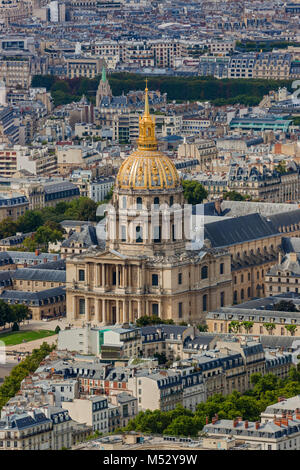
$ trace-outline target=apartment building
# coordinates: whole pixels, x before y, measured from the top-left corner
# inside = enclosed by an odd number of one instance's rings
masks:
[[[213,418],[211,423],[204,426],[203,430],[210,437],[221,437],[232,436],[238,441],[242,441],[247,444],[259,445],[261,450],[300,450],[300,412],[293,415],[288,415],[282,418],[276,417],[267,422],[251,422],[240,417],[233,420],[227,420],[219,419],[217,415]]]
[[[53,425],[52,420],[40,411],[36,410],[17,414],[13,414],[1,417],[0,424],[0,450],[50,450],[52,447],[52,443]]]
[[[218,153],[215,141],[214,140],[196,139],[191,143],[185,142],[179,145],[178,150],[178,158],[193,158],[199,160],[199,168],[201,171],[212,170],[213,161],[217,158]]]
[[[144,410],[148,409],[153,410],[169,411],[174,410],[177,404],[182,404],[183,400],[183,395],[182,378],[180,373],[169,370],[161,370],[150,374],[142,374],[128,378],[128,389],[131,390],[133,395],[138,398],[138,403],[139,409]]]
[[[108,402],[107,397],[101,396],[87,396],[89,397],[75,399],[72,401],[64,402],[63,405],[68,411],[71,419],[79,423],[86,424],[92,427],[94,432],[98,431],[104,434],[105,433],[109,432],[109,425]]]
[[[75,351],[86,354],[93,354],[107,360],[123,359],[127,360],[134,356],[136,357],[140,355],[141,347],[141,339],[140,330],[136,328],[100,327],[92,327],[88,323],[84,328],[66,329],[59,333],[58,344],[60,349],[66,349],[70,351]]]
[[[103,64],[103,60],[98,57],[92,58],[94,57],[85,57],[87,58],[80,57],[82,58],[65,58],[66,68],[66,76],[71,79],[80,77],[87,78],[94,78],[101,74]]]
[[[21,216],[25,214],[25,213],[29,208],[29,203],[27,198],[23,194],[15,193],[0,193],[0,222],[4,219],[9,218],[15,221]]]

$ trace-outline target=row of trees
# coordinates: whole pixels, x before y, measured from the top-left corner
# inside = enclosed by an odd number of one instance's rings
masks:
[[[172,319],[164,320],[163,320],[159,317],[155,315],[150,316],[144,315],[146,316],[142,316],[136,320],[136,326],[139,327],[147,326],[151,325],[164,324],[174,324],[174,322]]]
[[[234,320],[230,322],[229,327],[229,332],[238,333],[242,332],[243,328],[247,334],[251,333],[251,330],[255,322],[251,321],[244,321],[240,322]],[[276,324],[271,322],[265,322],[267,323],[263,323],[263,325],[267,332],[271,335],[273,330],[276,328]],[[297,325],[293,324],[287,324],[289,325],[284,325],[285,329],[292,335],[290,336],[294,336],[297,329]]]
[[[11,370],[10,375],[6,377],[3,383],[0,388],[0,410],[7,402],[10,398],[14,397],[19,390],[22,380],[31,373],[32,373],[37,369],[41,362],[55,347],[55,345],[50,346],[45,341],[39,349],[34,349],[31,355],[27,357],[23,360]]]
[[[179,436],[197,436],[203,429],[207,417],[209,421],[217,414],[220,419],[233,419],[240,416],[245,420],[254,421],[259,420],[260,413],[265,410],[267,406],[277,402],[279,396],[283,396],[287,398],[297,395],[300,391],[300,372],[299,367],[293,367],[289,373],[289,377],[285,379],[279,378],[273,374],[267,374],[263,376],[259,373],[253,374],[251,378],[252,389],[243,394],[236,391],[229,395],[225,396],[216,393],[205,402],[198,405],[195,413],[178,405],[175,410],[167,412],[163,412],[159,410],[140,412],[135,419],[131,420],[126,427],[121,430],[126,431],[142,431],[140,432]]]
[[[153,90],[158,90],[162,93],[167,93],[168,100],[188,101],[205,101],[210,100],[216,105],[234,104],[238,103],[250,105],[257,105],[265,94],[284,85],[290,90],[292,81],[284,80],[248,79],[217,79],[213,77],[183,77],[157,76],[149,78],[148,87]],[[62,80],[57,77],[49,76],[38,76],[33,76],[32,87],[46,87],[53,97],[55,106],[68,103],[79,100],[84,93],[90,100],[94,102],[100,76],[94,79],[80,78]],[[114,96],[120,95],[124,92],[126,94],[132,90],[144,90],[145,86],[145,79],[143,75],[123,72],[110,74],[109,80]]]

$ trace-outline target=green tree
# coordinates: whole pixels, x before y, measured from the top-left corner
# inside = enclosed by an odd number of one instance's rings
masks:
[[[285,325],[286,330],[289,332],[290,332],[291,336],[294,336],[297,329],[297,325],[292,324],[290,325]]]
[[[229,332],[239,333],[237,332],[239,332],[242,325],[243,324],[237,321],[234,320],[230,322],[229,327]]]
[[[185,180],[182,182],[184,198],[186,199],[189,204],[194,205],[202,203],[204,199],[206,199],[208,195],[208,193],[204,187],[198,181],[192,180]]]
[[[275,170],[281,174],[285,174],[287,171],[287,165],[285,160],[281,160],[277,166],[276,165]]]
[[[228,191],[230,192],[225,192],[223,195],[224,200],[239,201],[243,201],[247,198],[241,194],[235,191]]]
[[[243,320],[242,325],[244,328],[247,334],[248,332],[248,335],[250,331],[254,324],[254,322],[252,321],[244,321]]]
[[[263,325],[270,335],[272,335],[273,330],[277,327],[276,326],[274,323],[264,323]]]

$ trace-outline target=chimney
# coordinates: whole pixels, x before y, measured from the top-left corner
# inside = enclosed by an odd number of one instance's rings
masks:
[[[297,253],[293,252],[291,252],[290,254],[289,252],[289,257],[291,262],[297,262]]]
[[[47,258],[44,258],[43,262],[46,263],[48,262]]]
[[[218,199],[214,201],[214,205],[215,211],[216,211],[218,215],[220,215],[222,211],[221,208],[221,201],[222,200]]]
[[[255,429],[258,430],[260,426],[260,422],[258,421],[256,422],[255,423]]]
[[[300,408],[296,408],[295,413],[296,419],[299,420],[300,420]]]
[[[233,421],[233,427],[235,428],[237,425],[238,420],[235,418]]]
[[[248,420],[245,420],[245,429],[248,429]]]
[[[288,418],[285,416],[284,415],[281,419],[281,423],[286,426],[288,426]]]
[[[213,425],[217,423],[216,422],[219,420],[215,417],[212,418],[212,423]]]
[[[208,421],[208,416],[206,416],[206,426],[208,424],[209,420]]]
[[[280,251],[278,254],[278,264],[280,265],[282,262],[282,254]]]
[[[288,421],[289,420],[293,420],[293,413],[290,411],[288,411],[287,416]]]
[[[236,418],[238,422],[242,422],[242,417],[238,417]]]
[[[281,427],[281,418],[279,418],[275,416],[273,422],[274,420],[274,424],[280,427]]]
[[[278,402],[281,402],[286,400],[286,398],[281,396],[282,397],[278,397]]]
[[[39,256],[40,252],[39,248],[38,250],[37,248],[35,251],[35,256]]]
[[[24,261],[23,267],[26,268],[27,267],[27,263],[25,262]]]
[[[53,259],[55,261],[57,261],[57,256],[54,256]]]

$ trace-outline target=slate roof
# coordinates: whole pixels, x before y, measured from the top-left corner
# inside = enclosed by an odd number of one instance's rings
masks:
[[[42,291],[36,292],[30,292],[11,290],[4,290],[0,295],[0,299],[7,301],[16,301],[17,303],[21,302],[26,303],[30,302],[36,305],[40,305],[44,300],[55,297],[60,296],[65,296],[65,289],[62,287],[55,287],[57,288],[47,289]]]
[[[282,238],[282,248],[285,253],[296,252],[296,253],[300,253],[300,238],[298,237],[286,237]]]
[[[96,232],[96,228],[94,226],[90,225],[85,225],[80,232],[75,232],[71,234],[69,238],[63,241],[61,246],[64,247],[71,247],[73,242],[77,243],[81,243],[82,247],[87,248],[94,245],[98,245],[99,244]]]
[[[36,280],[50,282],[58,282],[65,283],[66,279],[66,272],[61,270],[47,269],[22,268],[12,272],[12,278],[20,280]]]
[[[228,219],[227,218],[223,218],[219,221],[205,225],[204,232],[204,238],[210,240],[213,248],[216,247],[223,247],[241,243],[252,240],[255,240],[272,236],[273,236],[279,232],[263,217],[259,214],[255,213],[240,217]],[[300,219],[300,210],[299,212],[299,221]]]
[[[268,220],[271,224],[274,230],[279,231],[279,228],[283,226],[288,226],[292,224],[299,224],[300,222],[300,209],[292,211],[280,213],[269,216],[268,215]]]
[[[65,259],[59,259],[61,260],[46,262],[48,263],[42,263],[38,265],[38,269],[41,270],[56,270],[65,271],[66,269],[66,264]],[[36,265],[31,265],[33,266],[27,266],[27,269],[36,269]]]

